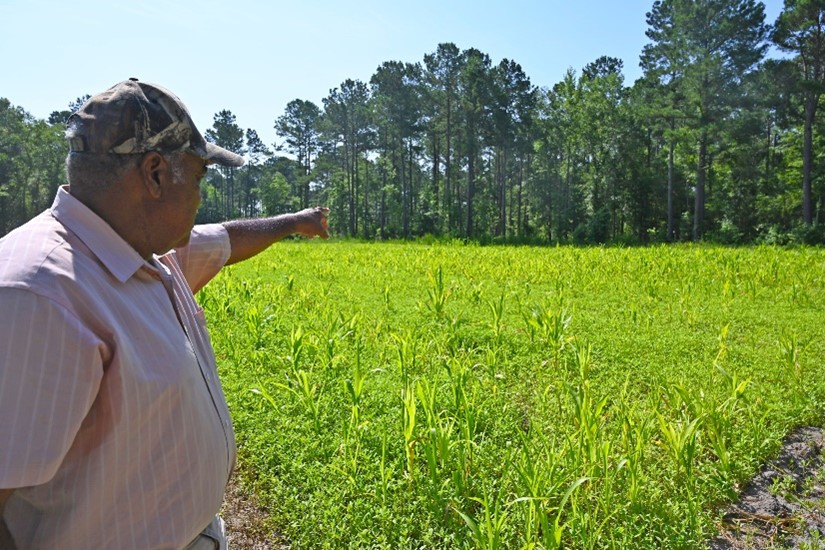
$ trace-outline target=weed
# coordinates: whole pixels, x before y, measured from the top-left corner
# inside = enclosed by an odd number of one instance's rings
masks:
[[[732,495],[745,474],[770,458],[790,427],[825,414],[824,250],[812,248],[785,250],[768,247],[735,249],[693,245],[624,249],[470,247],[333,243],[318,248],[289,240],[246,263],[227,269],[197,295],[208,316],[220,373],[235,425],[242,464],[254,473],[262,502],[270,503],[271,520],[295,548],[641,548],[700,548],[713,529],[714,507]],[[790,481],[779,480],[774,490],[782,492]],[[347,268],[328,268],[331,257]]]

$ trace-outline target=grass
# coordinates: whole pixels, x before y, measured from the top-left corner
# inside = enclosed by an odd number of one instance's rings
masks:
[[[647,548],[700,548],[716,529],[719,505],[730,499],[794,426],[806,423],[821,424],[825,391],[825,253],[822,249],[730,248],[690,245],[646,248],[530,248],[288,241],[241,265],[229,268],[197,295],[207,314],[224,385],[235,423],[242,473],[271,513],[271,522],[297,548]]]

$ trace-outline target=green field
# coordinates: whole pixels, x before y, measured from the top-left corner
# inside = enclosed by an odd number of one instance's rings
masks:
[[[288,241],[280,243],[254,260],[229,268],[197,295],[207,316],[237,434],[241,475],[271,514],[272,524],[294,548],[627,548],[699,548],[718,529],[719,505],[729,501],[796,425],[822,423],[825,404],[825,255],[823,249],[738,248],[682,245],[647,248],[552,248]]]

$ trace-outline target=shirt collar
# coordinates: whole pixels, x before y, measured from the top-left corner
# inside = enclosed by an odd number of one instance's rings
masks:
[[[60,186],[52,206],[51,211],[55,218],[70,230],[76,234],[117,280],[123,283],[131,277],[147,263],[132,246],[127,243],[111,226],[68,192],[68,186]]]

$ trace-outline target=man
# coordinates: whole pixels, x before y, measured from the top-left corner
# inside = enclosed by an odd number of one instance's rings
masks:
[[[66,161],[69,186],[59,190],[52,208],[0,240],[0,542],[0,548],[99,549],[225,548],[218,512],[235,459],[234,437],[202,311],[192,296],[226,265],[249,258],[291,233],[328,238],[325,207],[277,217],[192,227],[200,201],[199,183],[211,163],[240,167],[242,157],[204,141],[182,102],[165,88],[129,79],[92,98],[68,119],[66,134],[70,151]]]

